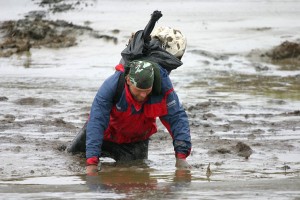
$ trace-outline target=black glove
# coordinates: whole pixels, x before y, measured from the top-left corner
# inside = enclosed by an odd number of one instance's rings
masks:
[[[151,15],[151,20],[153,20],[157,21],[163,16],[161,12],[162,11],[155,10],[157,11],[154,11]]]
[[[158,10],[154,11],[151,15],[151,18],[147,25],[146,26],[144,30],[143,36],[144,40],[145,43],[149,43],[151,39],[150,35],[152,31],[154,28],[155,24],[162,16],[161,11],[156,11]]]

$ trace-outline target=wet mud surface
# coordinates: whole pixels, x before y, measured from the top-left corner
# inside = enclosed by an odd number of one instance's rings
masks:
[[[24,199],[32,198],[49,199],[91,198],[98,199],[135,199],[139,198],[176,199],[203,197],[210,199],[250,199],[254,198],[269,199],[299,199],[300,147],[300,98],[299,37],[287,31],[289,27],[272,24],[272,20],[267,24],[252,24],[247,28],[243,20],[239,20],[229,14],[226,19],[210,19],[211,15],[202,10],[200,36],[190,28],[194,20],[187,16],[177,21],[172,11],[166,11],[166,23],[174,23],[189,31],[188,37],[192,41],[183,59],[184,65],[169,75],[189,117],[193,147],[188,161],[193,168],[189,171],[179,171],[175,169],[175,161],[171,137],[158,121],[159,132],[150,139],[149,160],[129,163],[116,163],[110,159],[103,159],[99,176],[93,177],[85,176],[85,158],[82,154],[72,155],[65,152],[66,145],[70,142],[86,121],[93,98],[98,88],[105,78],[113,73],[113,66],[118,63],[121,51],[125,46],[132,31],[142,27],[148,20],[148,15],[138,22],[139,26],[128,22],[136,14],[131,14],[122,22],[115,16],[110,14],[109,8],[116,6],[113,2],[100,4],[99,1],[88,1],[84,4],[78,1],[46,0],[30,2],[36,9],[17,20],[0,21],[0,60],[0,142],[1,161],[0,168],[0,192],[3,199],[15,198]],[[232,45],[237,46],[250,42],[255,43],[256,38],[252,38],[253,33],[266,40],[261,46],[232,51],[230,44],[227,49],[219,50],[222,40],[216,41],[214,34],[220,34],[214,28],[214,23],[225,24],[223,41],[233,36]],[[287,8],[280,3],[274,8],[260,5],[259,13],[266,15],[264,9],[286,12],[299,3],[289,2]],[[252,19],[253,15],[245,16],[230,7],[228,13],[235,12],[248,19]],[[75,16],[92,13],[90,18],[80,20]],[[209,2],[193,7],[211,9]],[[98,15],[109,21],[104,24],[95,20]],[[266,39],[272,34],[279,38],[271,43]],[[226,24],[236,28],[228,31]],[[257,8],[257,2],[249,4]],[[198,37],[210,39],[199,41]],[[223,7],[222,2],[215,5]],[[194,3],[188,2],[190,8]],[[190,12],[199,13],[197,9]],[[175,18],[170,20],[168,14]],[[167,7],[167,3],[159,6]],[[141,10],[139,14],[146,12]]]

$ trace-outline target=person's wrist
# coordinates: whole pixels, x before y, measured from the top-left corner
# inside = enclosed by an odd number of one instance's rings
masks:
[[[181,159],[185,160],[187,156],[185,154],[181,153],[176,153],[176,157],[177,159]]]
[[[99,162],[99,158],[95,156],[96,157],[87,158],[86,161],[86,166],[92,165],[96,165],[97,166]]]

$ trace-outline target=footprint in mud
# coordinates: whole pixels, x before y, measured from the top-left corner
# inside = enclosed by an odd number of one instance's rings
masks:
[[[46,99],[38,98],[29,97],[25,98],[22,98],[14,102],[19,105],[25,105],[38,106],[47,107],[60,103],[57,100],[53,99]]]

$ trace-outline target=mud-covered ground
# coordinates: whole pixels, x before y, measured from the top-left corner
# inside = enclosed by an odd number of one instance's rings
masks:
[[[154,2],[126,1],[86,1],[36,0],[31,1],[0,3],[0,121],[0,187],[1,199],[69,199],[73,198],[124,199],[299,199],[300,145],[300,44],[298,19],[300,11],[300,4],[296,1],[268,1],[264,2],[250,1],[235,2],[229,1],[178,1]],[[171,138],[161,124],[159,132],[151,138],[149,149],[149,159],[143,162],[117,163],[110,159],[103,159],[102,170],[98,177],[85,177],[84,155],[69,155],[63,150],[87,120],[90,107],[97,90],[106,77],[112,74],[131,33],[144,27],[154,9],[160,9],[164,15],[156,25],[178,27],[188,37],[188,48],[182,60],[184,65],[171,73],[174,86],[189,116],[193,147],[188,162],[194,167],[189,171],[176,171],[174,155]],[[209,165],[211,173],[207,170]]]

